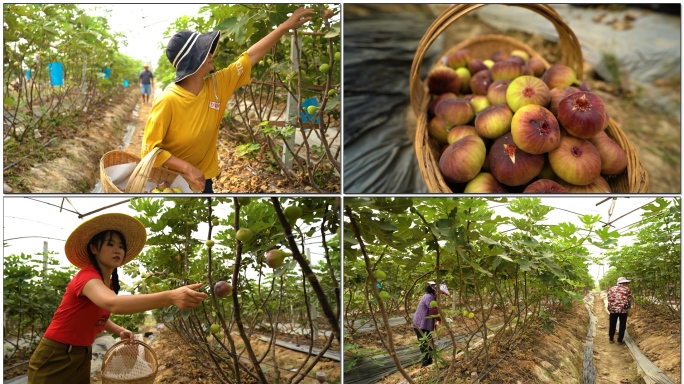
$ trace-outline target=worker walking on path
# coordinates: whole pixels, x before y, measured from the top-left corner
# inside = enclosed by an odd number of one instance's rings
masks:
[[[632,281],[623,277],[619,277],[616,285],[610,288],[607,295],[608,300],[609,322],[609,339],[611,343],[614,343],[614,337],[618,318],[620,323],[618,333],[618,343],[625,343],[623,341],[626,328],[626,324],[628,313],[628,309],[631,307],[632,295],[631,291],[626,284]]]

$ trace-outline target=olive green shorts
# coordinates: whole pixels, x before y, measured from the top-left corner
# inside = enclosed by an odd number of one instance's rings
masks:
[[[92,346],[85,347],[71,346],[48,339],[43,337],[34,351],[29,361],[28,384],[90,384],[90,371],[92,355]]]

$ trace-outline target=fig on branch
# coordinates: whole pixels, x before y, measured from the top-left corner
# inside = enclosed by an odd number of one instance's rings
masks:
[[[220,326],[217,324],[212,324],[210,327],[210,329],[211,333],[215,334],[219,332],[220,330]]]
[[[377,281],[378,280],[383,280],[386,278],[386,274],[384,271],[380,270],[376,270],[375,272],[374,270],[374,275]]]
[[[231,294],[233,286],[225,281],[220,281],[215,284],[214,289],[214,293],[220,298],[224,298],[229,295]]]
[[[430,303],[430,307],[434,308],[437,307],[438,304],[436,300],[432,300]]]
[[[302,214],[303,213],[301,208],[297,206],[289,206],[285,208],[284,213],[289,222],[294,222],[300,218],[301,218]]]
[[[213,240],[210,239],[205,241],[205,245],[209,248],[212,248],[214,245],[215,244]]]
[[[236,238],[242,242],[246,242],[252,239],[253,236],[253,232],[248,228],[240,228],[237,232],[236,234]]]
[[[386,300],[390,298],[390,294],[386,291],[381,291],[379,292],[379,296],[382,300]]]
[[[274,269],[281,267],[284,262],[285,257],[290,255],[290,254],[277,249],[272,249],[267,253],[266,258],[266,264],[270,267]]]

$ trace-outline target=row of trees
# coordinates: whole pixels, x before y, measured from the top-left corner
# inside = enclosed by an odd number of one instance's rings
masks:
[[[124,78],[136,84],[137,72],[142,63],[119,52],[119,35],[112,32],[106,18],[90,16],[76,4],[3,4],[4,27],[3,32],[3,81],[4,138],[11,137],[19,143],[36,140],[33,133],[37,129],[45,137],[50,137],[55,129],[64,121],[84,111],[122,89]],[[63,63],[63,86],[51,86],[48,65],[55,62]],[[111,69],[107,79],[104,75],[104,68]]]
[[[601,289],[607,289],[616,283],[618,277],[624,276],[633,281],[630,286],[634,294],[636,302],[649,308],[671,316],[675,319],[681,318],[681,293],[680,289],[681,273],[681,199],[677,198],[670,199],[658,198],[652,202],[642,207],[643,213],[642,220],[629,228],[624,235],[635,238],[632,244],[613,249],[606,253],[605,259],[611,267],[603,277],[600,282]]]
[[[345,370],[352,369],[357,357],[369,352],[355,348],[356,319],[370,319],[384,347],[408,382],[414,382],[399,364],[388,319],[390,315],[402,315],[412,325],[412,315],[428,280],[446,284],[451,292],[453,301],[438,292],[437,297],[441,316],[454,320],[444,323],[445,334],[454,345],[447,369],[436,373],[444,378],[471,367],[481,373],[496,363],[492,358],[497,352],[510,348],[532,327],[541,326],[548,330],[553,329],[556,315],[595,286],[588,271],[589,257],[588,245],[604,248],[614,247],[619,236],[615,230],[600,227],[598,215],[580,215],[581,227],[571,223],[543,224],[551,209],[538,198],[495,199],[477,198],[378,198],[345,198],[344,251],[345,302],[344,317],[348,330],[346,343]],[[505,204],[511,214],[504,216],[495,215],[491,204]],[[377,270],[384,271],[388,278],[378,281]],[[461,358],[455,359],[459,350],[464,351]]]

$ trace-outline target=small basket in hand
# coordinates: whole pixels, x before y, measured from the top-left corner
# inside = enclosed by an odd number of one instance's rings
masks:
[[[153,384],[157,374],[158,368],[158,362],[156,354],[149,345],[141,341],[136,340],[132,343],[127,345],[124,341],[120,341],[112,346],[106,353],[103,359],[101,370],[101,374],[102,384]]]
[[[444,179],[439,168],[440,145],[428,135],[428,108],[431,100],[427,85],[420,78],[422,62],[432,43],[451,25],[465,15],[487,4],[458,4],[450,7],[436,18],[419,43],[410,72],[410,94],[412,107],[417,119],[416,135],[414,144],[421,173],[430,192],[437,193],[449,193],[453,192]],[[626,152],[628,159],[627,169],[620,174],[607,180],[613,193],[649,193],[649,181],[648,174],[635,149],[617,122],[610,117],[608,126],[605,130],[606,134]],[[559,45],[562,55],[560,63],[574,69],[579,80],[583,79],[583,61],[580,43],[575,34],[551,6],[540,4],[512,4],[528,9],[541,15],[553,23],[559,35]],[[449,49],[443,56],[464,48],[470,49],[474,57],[488,58],[496,51],[509,52],[515,50],[525,51],[532,57],[540,58],[547,69],[550,65],[545,59],[525,43],[505,35],[483,35],[462,41]]]
[[[156,147],[142,158],[122,150],[116,150],[105,153],[100,160],[100,176],[103,193],[144,193],[147,181],[157,184],[164,182],[171,184],[181,173],[159,166],[155,168],[154,163],[157,155],[162,149]],[[121,190],[112,180],[106,171],[107,167],[131,163],[137,164],[130,177],[126,185],[125,189]],[[192,191],[196,193],[201,191]]]

